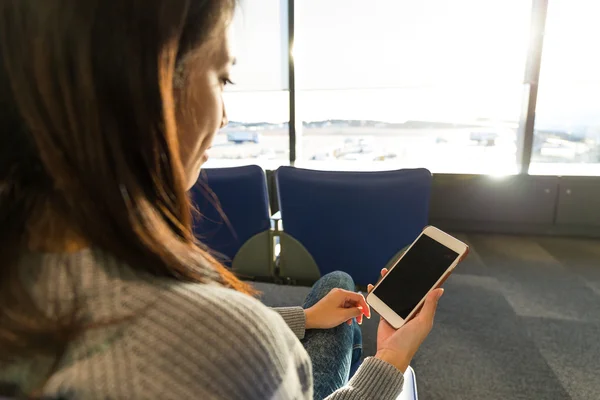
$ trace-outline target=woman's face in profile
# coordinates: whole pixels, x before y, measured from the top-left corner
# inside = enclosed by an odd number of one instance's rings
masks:
[[[176,70],[175,89],[177,124],[179,136],[181,157],[186,175],[188,189],[192,187],[197,180],[201,167],[208,159],[207,151],[210,147],[216,133],[228,123],[227,115],[223,99],[223,89],[230,79],[231,69],[234,62],[228,29],[223,29],[213,38],[191,53],[182,60]]]

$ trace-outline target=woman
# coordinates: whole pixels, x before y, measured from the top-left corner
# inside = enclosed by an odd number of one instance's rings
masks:
[[[362,296],[351,291],[353,285],[345,274],[332,274],[318,283],[303,308],[269,309],[250,296],[254,290],[217,263],[192,235],[190,206],[185,192],[195,183],[215,133],[228,122],[221,97],[233,60],[226,33],[235,7],[234,0],[5,0],[0,3],[0,339],[0,396],[88,399],[93,398],[130,399],[142,398],[181,399],[310,399],[326,397],[330,399],[394,399],[402,386],[402,373],[431,328],[440,290],[430,294],[420,315],[397,332],[384,322],[379,325],[377,355],[366,359],[347,384],[353,347],[357,342],[355,323],[371,313]]]

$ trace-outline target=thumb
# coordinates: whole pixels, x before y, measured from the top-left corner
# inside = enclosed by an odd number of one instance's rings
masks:
[[[419,318],[423,320],[424,322],[427,321],[427,326],[431,329],[435,315],[439,299],[444,293],[444,289],[438,288],[440,289],[433,290],[427,297],[420,313],[419,314]]]
[[[343,315],[345,320],[349,320],[349,319],[358,317],[359,316],[363,313],[362,307],[352,307],[350,308],[346,308],[342,309]]]

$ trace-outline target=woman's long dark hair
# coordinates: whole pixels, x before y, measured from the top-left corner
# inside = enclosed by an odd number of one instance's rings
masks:
[[[235,0],[1,0],[0,5],[0,360],[12,360],[44,352],[51,353],[64,344],[77,328],[70,317],[49,318],[36,308],[17,278],[18,253],[29,245],[39,221],[51,215],[52,226],[59,226],[58,232],[75,237],[112,254],[136,268],[153,274],[194,282],[215,282],[249,294],[252,290],[213,259],[193,236],[191,208],[186,192],[186,182],[181,161],[174,114],[173,75],[177,61],[212,38],[232,17]]]

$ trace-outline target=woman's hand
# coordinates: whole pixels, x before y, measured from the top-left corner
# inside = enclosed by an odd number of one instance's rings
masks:
[[[338,288],[333,289],[315,305],[305,310],[306,320],[306,329],[327,329],[335,327],[345,322],[351,324],[353,318],[356,318],[358,323],[362,325],[363,315],[370,319],[370,309],[365,300],[362,294],[353,292]]]
[[[439,299],[443,293],[443,289],[437,289],[429,293],[422,308],[416,316],[397,330],[390,325],[382,317],[379,324],[377,339],[377,352],[375,357],[394,365],[397,369],[404,373],[418,349],[428,335],[432,328],[436,309]],[[381,272],[383,277],[388,271],[385,267]],[[369,292],[373,289],[373,285],[368,285]]]

